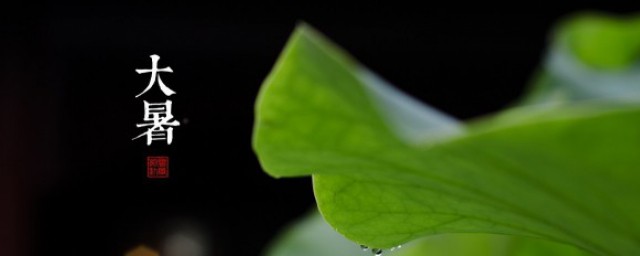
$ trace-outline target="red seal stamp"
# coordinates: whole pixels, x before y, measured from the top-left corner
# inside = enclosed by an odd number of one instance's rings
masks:
[[[147,156],[147,178],[154,179],[165,178],[169,178],[169,157],[165,156]]]

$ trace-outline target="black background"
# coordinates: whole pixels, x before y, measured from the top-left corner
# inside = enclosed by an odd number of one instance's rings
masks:
[[[579,10],[605,10],[617,13],[626,13],[635,9],[603,5],[545,5],[536,3],[511,9],[466,7],[459,3],[446,7],[368,3],[364,5],[260,4],[173,6],[162,2],[130,6],[107,5],[89,6],[26,6],[2,9],[2,51],[3,175],[6,197],[4,220],[14,221],[10,240],[29,250],[5,249],[5,253],[26,252],[36,255],[121,255],[128,249],[142,243],[157,247],[176,222],[187,220],[199,226],[210,239],[214,255],[257,255],[283,226],[315,206],[309,178],[275,180],[262,172],[250,146],[253,118],[253,104],[260,84],[271,68],[297,21],[305,20],[343,47],[364,64],[401,89],[457,118],[467,119],[500,110],[518,98],[542,59],[552,26],[560,19]],[[174,103],[174,115],[183,124],[176,128],[172,146],[146,146],[143,140],[130,141],[141,132],[134,125],[142,121],[142,99],[133,98],[147,86],[149,75],[136,75],[135,68],[151,68],[150,54],[161,55],[160,67],[171,66],[175,73],[161,75],[165,83],[178,93],[170,98]],[[171,157],[171,178],[167,180],[150,180],[145,177],[145,156],[166,153]],[[165,99],[155,88],[142,98],[149,100]]]

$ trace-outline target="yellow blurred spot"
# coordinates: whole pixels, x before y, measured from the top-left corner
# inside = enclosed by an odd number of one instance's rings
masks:
[[[159,256],[159,253],[152,249],[144,245],[140,245],[124,254],[126,255],[124,256]]]

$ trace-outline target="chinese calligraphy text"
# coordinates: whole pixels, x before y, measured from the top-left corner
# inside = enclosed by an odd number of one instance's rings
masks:
[[[149,102],[144,99],[144,123],[135,124],[138,128],[145,127],[147,130],[131,140],[134,140],[142,137],[146,137],[146,143],[149,147],[154,141],[165,141],[169,146],[173,140],[173,127],[180,125],[179,121],[173,120],[172,107],[172,100],[167,100],[164,102]],[[160,58],[158,55],[151,55],[152,63],[152,69],[136,69],[137,74],[151,73],[150,81],[146,88],[139,94],[134,97],[138,98],[147,92],[157,83],[160,89],[167,97],[177,93],[162,82],[160,76],[160,72],[167,72],[172,73],[173,71],[170,67],[158,68],[158,62]]]

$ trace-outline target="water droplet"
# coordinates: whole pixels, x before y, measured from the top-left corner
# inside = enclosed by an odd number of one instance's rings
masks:
[[[389,250],[392,251],[397,250],[401,248],[402,246],[403,245],[400,245],[393,247]]]
[[[375,254],[375,256],[381,256],[383,251],[382,250],[382,249],[373,248],[372,250],[371,248],[371,252]]]
[[[362,250],[363,251],[367,251],[368,249],[368,247],[364,245],[360,245],[360,247]]]

